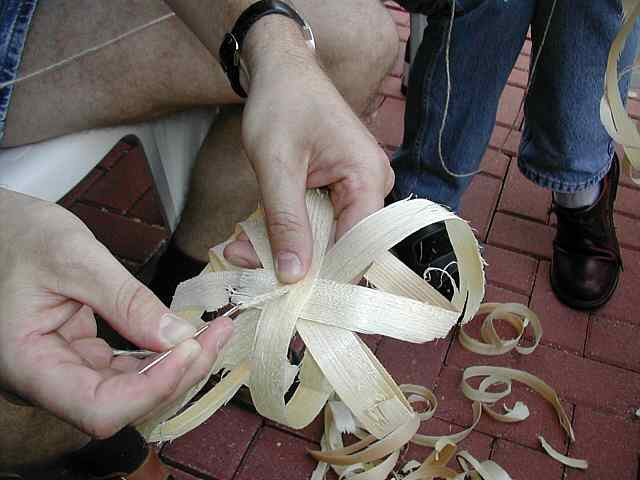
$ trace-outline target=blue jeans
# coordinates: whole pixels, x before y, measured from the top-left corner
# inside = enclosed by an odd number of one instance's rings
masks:
[[[16,78],[18,71],[31,20],[36,8],[37,0],[0,0],[0,83],[10,82]],[[0,141],[2,138],[6,123],[6,119],[13,88],[13,84],[0,89]]]
[[[558,0],[536,70],[535,77],[525,104],[525,124],[518,156],[518,166],[525,176],[540,186],[560,192],[580,191],[600,181],[608,172],[614,152],[613,144],[600,122],[599,107],[610,46],[621,25],[622,11],[619,0]],[[457,0],[457,13],[454,22],[450,49],[451,91],[450,104],[442,139],[442,154],[448,170],[458,174],[477,171],[493,130],[499,98],[524,42],[530,25],[532,33],[532,60],[538,52],[554,0]],[[445,44],[450,21],[450,11],[443,11],[441,15],[431,16],[410,74],[403,143],[396,153],[393,164],[396,175],[395,196],[400,199],[413,193],[458,210],[461,198],[472,177],[453,177],[443,170],[438,152],[438,136],[442,121],[446,95]],[[620,62],[621,69],[633,63],[638,37],[638,25],[629,38]],[[621,81],[621,91],[626,99],[629,75]]]

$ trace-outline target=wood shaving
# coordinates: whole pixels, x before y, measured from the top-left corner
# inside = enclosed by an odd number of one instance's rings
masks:
[[[572,458],[564,455],[555,450],[541,435],[538,438],[542,447],[548,455],[549,455],[557,461],[569,467],[576,469],[583,469],[583,470],[588,468],[588,462],[585,460]]]

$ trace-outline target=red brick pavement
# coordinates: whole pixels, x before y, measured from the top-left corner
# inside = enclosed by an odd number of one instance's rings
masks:
[[[527,181],[518,171],[515,159],[521,132],[508,132],[524,93],[532,44],[528,39],[503,95],[488,152],[482,162],[483,173],[476,177],[463,202],[462,215],[470,220],[485,248],[488,301],[514,301],[527,304],[539,314],[545,332],[540,348],[527,358],[513,354],[489,359],[469,353],[447,340],[424,345],[412,345],[385,338],[366,339],[397,381],[418,383],[435,388],[440,404],[436,418],[420,427],[422,433],[443,434],[460,430],[471,422],[470,403],[460,393],[461,368],[476,364],[491,364],[523,369],[540,376],[557,390],[573,420],[577,441],[568,446],[551,408],[538,395],[519,385],[514,388],[515,396],[528,403],[532,417],[519,425],[504,425],[483,417],[476,431],[460,445],[481,458],[493,458],[516,479],[639,479],[640,420],[633,415],[640,406],[640,318],[635,301],[640,280],[640,243],[638,235],[640,188],[623,178],[616,209],[625,265],[618,292],[607,306],[591,314],[568,309],[556,300],[549,286],[549,262],[555,227],[548,214],[550,195]],[[307,479],[314,466],[306,450],[317,447],[323,427],[319,419],[303,431],[293,431],[262,418],[233,403],[219,411],[201,427],[162,448],[162,455],[177,479]],[[79,215],[133,272],[139,272],[162,248],[168,237],[140,148],[121,142],[61,203]],[[405,45],[408,34],[408,15],[391,2],[387,2],[403,41],[394,70],[381,87],[384,100],[370,126],[387,151],[392,152],[402,140],[404,101],[400,88]],[[537,434],[542,434],[559,450],[589,460],[591,466],[585,473],[567,469],[544,454],[537,443]],[[430,449],[411,446],[402,458],[424,458]],[[640,118],[640,101],[631,98],[628,106],[633,117]],[[135,175],[135,182],[119,182],[119,178]],[[478,332],[478,318],[470,325],[471,332]],[[509,135],[502,154],[496,151]]]

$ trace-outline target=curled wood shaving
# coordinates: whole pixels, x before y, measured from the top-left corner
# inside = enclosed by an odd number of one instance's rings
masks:
[[[542,447],[548,455],[549,455],[557,461],[569,467],[577,469],[583,469],[583,470],[588,468],[588,462],[585,460],[572,458],[564,455],[555,450],[541,435],[538,438]]]
[[[509,303],[502,304],[494,303],[485,303],[480,306],[477,314],[487,314],[481,328],[481,337],[483,341],[477,340],[468,335],[464,328],[460,329],[458,338],[461,345],[466,349],[477,354],[488,355],[502,355],[514,349],[519,353],[523,355],[531,354],[537,347],[542,337],[543,332],[539,318],[533,311],[521,304]],[[517,331],[517,336],[511,339],[505,339],[499,336],[494,325],[496,320],[508,322]],[[534,341],[531,346],[524,347],[520,344],[528,325],[533,329]]]
[[[511,390],[511,381],[515,380],[528,386],[539,394],[552,405],[555,410],[561,425],[571,441],[575,441],[575,437],[571,422],[562,405],[557,393],[547,384],[537,377],[527,372],[503,367],[485,366],[475,366],[465,369],[463,373],[462,388],[463,394],[471,400],[491,404],[495,403],[509,394]],[[488,377],[487,381],[477,389],[470,386],[467,380],[478,376]],[[490,392],[486,390],[492,385],[506,385],[505,391],[497,392]]]

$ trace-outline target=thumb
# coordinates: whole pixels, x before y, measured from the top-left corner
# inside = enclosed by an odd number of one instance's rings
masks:
[[[81,245],[77,245],[71,255],[83,255],[84,260],[78,267],[59,274],[66,280],[63,284],[66,291],[60,293],[88,305],[124,337],[140,347],[157,351],[163,351],[194,335],[197,329],[187,321],[175,315],[145,286],[131,275],[110,253],[104,246],[95,240],[88,240]]]
[[[266,171],[256,168],[271,246],[278,279],[284,283],[294,283],[302,279],[308,271],[311,262],[312,250],[312,236],[305,201],[306,179],[306,171],[300,171],[285,167],[281,169],[277,168],[278,162],[272,162],[267,166]]]

